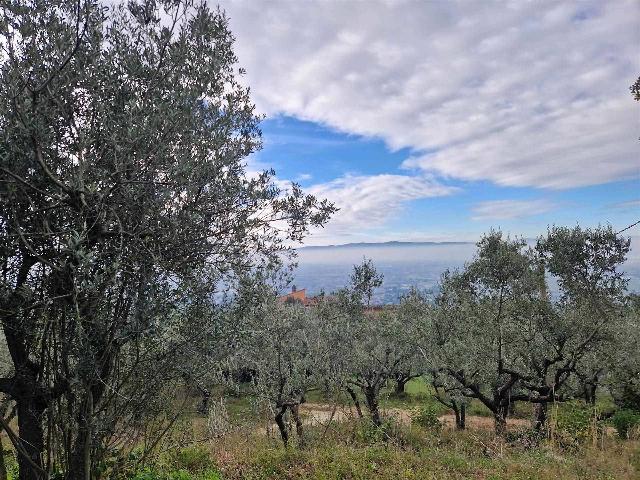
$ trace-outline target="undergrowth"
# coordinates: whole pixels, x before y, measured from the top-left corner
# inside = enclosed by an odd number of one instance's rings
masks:
[[[328,429],[318,427],[308,428],[307,447],[282,447],[278,439],[251,431],[237,432],[211,443],[203,443],[165,456],[129,478],[137,480],[257,480],[306,479],[321,480],[346,479],[355,480],[378,479],[510,479],[514,480],[597,479],[640,479],[640,442],[609,437],[596,446],[582,443],[577,449],[560,449],[534,433],[514,432],[507,441],[498,441],[489,431],[467,431],[435,430],[430,426],[403,426],[388,420],[382,427],[374,427],[366,418],[333,425]]]

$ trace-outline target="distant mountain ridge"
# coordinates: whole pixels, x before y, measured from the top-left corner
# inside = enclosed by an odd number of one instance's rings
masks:
[[[435,242],[431,241],[418,242],[406,241],[388,241],[386,242],[361,242],[333,245],[311,246],[306,246],[298,248],[298,250],[326,249],[329,248],[351,248],[374,247],[386,247],[409,246],[427,246],[450,245],[465,245],[474,244],[474,242],[452,241]]]

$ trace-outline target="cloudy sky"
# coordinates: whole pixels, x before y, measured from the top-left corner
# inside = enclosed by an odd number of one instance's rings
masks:
[[[263,125],[264,149],[250,160],[252,168],[273,167],[281,180],[294,180],[311,192],[334,201],[341,209],[325,229],[315,232],[307,243],[316,245],[362,241],[411,240],[473,240],[492,226],[531,237],[544,231],[549,224],[592,225],[608,222],[619,229],[640,219],[640,103],[633,101],[628,88],[640,74],[640,2],[636,0],[539,2],[465,1],[226,1],[221,2],[237,40],[236,52],[258,109],[268,117]]]

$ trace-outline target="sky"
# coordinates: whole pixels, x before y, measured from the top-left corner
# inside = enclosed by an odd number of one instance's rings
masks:
[[[539,2],[467,1],[243,1],[223,0],[220,5],[227,13],[236,41],[235,51],[258,111],[266,117],[262,125],[264,148],[249,159],[249,169],[275,168],[279,182],[296,181],[308,192],[334,202],[341,209],[324,228],[314,230],[305,243],[313,245],[391,241],[473,241],[492,227],[530,238],[545,232],[548,225],[595,225],[609,223],[619,230],[640,219],[640,102],[634,101],[628,88],[640,74],[640,4],[637,0]],[[640,236],[639,226],[626,233]]]

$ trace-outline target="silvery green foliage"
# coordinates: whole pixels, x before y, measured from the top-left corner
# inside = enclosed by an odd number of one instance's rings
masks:
[[[538,239],[536,248],[543,260],[547,271],[558,280],[564,300],[575,303],[582,302],[604,317],[618,309],[623,298],[628,281],[619,267],[625,259],[630,247],[630,240],[616,234],[611,226],[592,229],[553,227],[546,236]]]
[[[539,427],[544,423],[546,404],[571,396],[570,386],[575,377],[597,363],[594,359],[611,348],[612,333],[618,320],[626,282],[617,269],[628,249],[628,241],[617,237],[610,229],[599,228],[594,230],[554,229],[537,243],[535,251],[528,249],[523,241],[504,239],[500,232],[492,232],[479,241],[477,257],[460,272],[446,273],[442,279],[431,343],[440,375],[444,373],[459,384],[463,395],[479,399],[495,414],[497,431],[503,434],[505,418],[513,401],[529,401],[539,405],[537,423]],[[560,288],[559,298],[551,297],[547,283],[547,278],[555,278]]]
[[[324,328],[314,308],[307,308],[300,303],[278,302],[274,291],[267,285],[253,285],[254,292],[251,297],[242,291],[232,316],[237,319],[241,335],[234,362],[237,368],[250,372],[251,378],[248,387],[253,395],[273,412],[273,416],[280,430],[284,444],[288,443],[288,432],[284,422],[285,415],[290,412],[295,420],[300,441],[304,442],[301,420],[298,411],[298,406],[305,402],[305,396],[309,391],[318,387],[325,377],[327,361],[331,347],[323,336]]]
[[[336,324],[339,334],[335,346],[340,351],[344,363],[344,385],[358,387],[362,394],[374,424],[380,425],[379,399],[380,391],[387,381],[394,379],[398,372],[409,370],[415,365],[418,357],[417,332],[418,319],[414,314],[413,303],[418,301],[417,292],[405,298],[401,306],[396,310],[391,309],[367,310],[364,303],[368,301],[373,289],[380,284],[381,277],[370,262],[365,260],[362,265],[354,267],[351,286],[335,295],[335,302],[343,313],[335,318],[340,322]]]
[[[364,258],[362,263],[353,267],[353,271],[350,277],[350,284],[353,291],[357,294],[361,296],[362,300],[367,306],[370,305],[371,300],[374,290],[382,285],[383,281],[383,275],[376,270],[371,259]]]
[[[544,317],[548,317],[540,329],[547,332],[546,339],[552,346],[556,356],[546,359],[555,369],[554,382],[546,382],[557,391],[563,379],[574,373],[582,394],[588,401],[594,402],[596,389],[607,373],[607,365],[612,351],[616,350],[616,332],[620,331],[624,322],[627,280],[620,268],[629,250],[629,240],[618,235],[609,227],[600,227],[593,229],[582,229],[578,227],[571,229],[553,227],[546,236],[539,239],[536,246],[542,263],[549,275],[557,281],[560,291],[560,298],[552,304],[555,314],[548,309],[542,312]],[[627,349],[629,356],[633,350]]]
[[[613,339],[605,356],[608,373],[605,383],[614,399],[615,403],[622,408],[640,411],[640,347],[640,297],[636,294],[630,296],[621,322],[617,326]]]
[[[447,375],[458,383],[462,395],[478,399],[492,411],[496,420],[496,432],[503,433],[513,394],[518,394],[520,376],[525,367],[522,357],[520,338],[524,327],[529,323],[533,309],[532,305],[540,296],[541,273],[523,241],[504,238],[500,232],[491,232],[480,240],[476,257],[462,272],[446,272],[442,278],[440,292],[436,301],[437,309],[431,338],[429,344],[433,350],[437,373]]]
[[[16,400],[22,444],[18,445],[21,480],[38,478],[55,468],[74,478],[89,478],[121,425],[116,418],[141,418],[162,388],[173,388],[184,378],[191,345],[217,331],[210,323],[218,317],[214,300],[217,286],[238,272],[279,266],[290,251],[286,241],[299,241],[311,225],[322,225],[334,207],[305,194],[295,184],[285,193],[274,184],[272,171],[250,176],[245,171],[246,157],[261,147],[257,116],[247,90],[237,79],[238,68],[226,16],[198,2],[142,0],[115,4],[89,0],[9,1],[0,9],[0,197],[0,242],[3,264],[0,292],[1,319],[15,374],[0,381],[0,389]],[[65,449],[52,449],[52,441]]]

